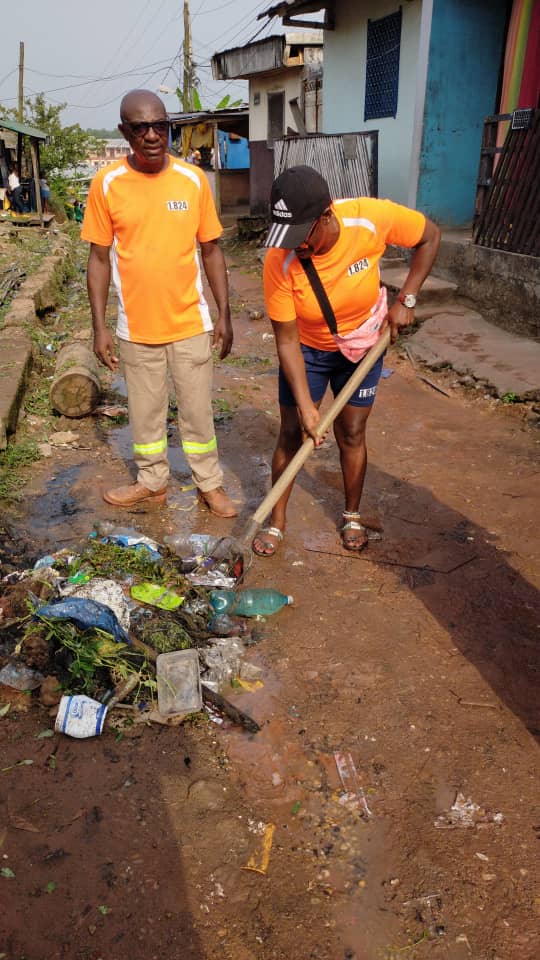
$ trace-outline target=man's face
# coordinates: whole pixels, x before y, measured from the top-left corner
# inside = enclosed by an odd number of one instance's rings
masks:
[[[164,108],[158,102],[142,100],[138,103],[130,107],[129,113],[124,118],[119,128],[129,143],[133,152],[136,169],[149,173],[158,172],[163,168],[166,156],[168,143],[169,126]]]

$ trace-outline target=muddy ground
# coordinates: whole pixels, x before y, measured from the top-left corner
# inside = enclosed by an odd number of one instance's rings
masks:
[[[384,532],[359,558],[341,552],[336,531],[342,505],[339,463],[333,439],[313,455],[299,478],[291,503],[286,539],[276,559],[254,561],[245,581],[250,586],[273,586],[294,595],[296,603],[265,623],[263,640],[248,655],[263,668],[263,689],[230,695],[263,726],[257,736],[203,719],[175,728],[142,725],[87,741],[38,736],[54,722],[39,704],[24,714],[11,710],[0,722],[0,901],[0,957],[10,960],[354,960],[467,960],[538,960],[540,915],[538,763],[540,667],[538,581],[540,555],[536,502],[540,434],[516,412],[454,384],[451,373],[429,374],[451,394],[445,397],[417,378],[400,346],[389,354],[369,430],[370,463],[362,513]],[[118,512],[101,501],[100,490],[131,477],[129,429],[94,416],[80,421],[32,419],[36,435],[70,428],[79,438],[36,463],[19,502],[4,501],[4,561],[14,564],[86,538],[97,517],[127,522],[158,540],[171,531],[240,532],[268,488],[270,459],[277,430],[276,359],[267,321],[252,318],[261,307],[260,271],[253,247],[228,247],[236,337],[233,359],[216,367],[217,437],[228,488],[242,512],[234,523],[214,519],[197,505],[173,427],[170,439],[173,474],[168,507]],[[351,754],[369,805],[342,804],[334,753]],[[450,809],[458,794],[478,805],[471,826],[451,825]],[[246,869],[251,857],[259,858],[270,824],[275,827],[266,873]],[[121,396],[122,382],[108,383],[110,398]]]

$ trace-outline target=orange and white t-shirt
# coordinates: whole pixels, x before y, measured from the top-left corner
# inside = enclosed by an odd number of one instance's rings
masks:
[[[425,216],[419,212],[387,200],[360,197],[355,199],[334,200],[332,209],[339,223],[339,238],[328,253],[312,257],[336,318],[338,333],[343,336],[357,328],[368,318],[378,299],[380,287],[379,261],[389,243],[412,248],[421,240],[425,227]],[[286,322],[297,320],[300,341],[307,346],[323,350],[334,351],[338,349],[324,318],[317,300],[302,266],[294,251],[271,247],[267,252],[264,263],[264,287],[267,312],[271,320]]]
[[[203,291],[201,271],[196,241],[205,242],[218,238],[222,232],[207,177],[193,166],[170,155],[167,168],[158,174],[146,174],[135,170],[123,159],[99,171],[91,182],[81,235],[88,242],[112,248],[112,272],[119,305],[116,334],[121,339],[150,344],[166,343],[188,338],[212,329],[212,321]]]

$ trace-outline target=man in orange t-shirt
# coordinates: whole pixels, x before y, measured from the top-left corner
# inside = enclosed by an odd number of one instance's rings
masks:
[[[272,462],[272,485],[276,483],[302,443],[303,433],[312,437],[317,447],[323,442],[318,433],[320,404],[329,384],[335,397],[354,373],[363,355],[375,344],[385,326],[389,326],[393,343],[400,328],[413,322],[416,297],[435,260],[441,235],[438,227],[419,212],[388,201],[365,197],[332,201],[326,180],[311,166],[294,166],[284,171],[272,184],[270,201],[272,225],[264,245],[269,247],[264,264],[264,286],[267,312],[273,327],[280,365],[279,374],[280,431]],[[348,550],[361,551],[368,539],[359,512],[367,462],[366,425],[372,408],[383,363],[381,356],[334,421],[334,432],[339,449],[345,497],[341,534],[342,544]],[[410,267],[401,292],[388,310],[385,290],[380,288],[379,261],[389,243],[413,249]],[[253,539],[253,551],[263,557],[273,556],[284,536],[287,503],[292,489],[292,482],[273,508],[270,523]],[[323,289],[316,294],[311,280]]]
[[[98,172],[91,183],[81,235],[90,244],[87,277],[94,332],[94,352],[100,361],[114,371],[121,359],[126,382],[135,461],[138,469],[136,482],[104,492],[105,501],[124,508],[140,502],[165,503],[169,474],[167,448],[168,372],[172,378],[177,398],[182,446],[201,500],[213,513],[224,518],[236,516],[236,509],[222,487],[223,476],[218,459],[211,401],[212,377],[212,346],[220,346],[220,359],[229,355],[233,340],[225,261],[218,240],[222,230],[205,174],[167,153],[169,126],[164,104],[152,91],[133,90],[122,99],[120,130],[129,142],[132,153]],[[105,318],[111,272],[118,296],[118,358]],[[202,263],[218,309],[218,317],[214,327],[203,291],[197,241]]]

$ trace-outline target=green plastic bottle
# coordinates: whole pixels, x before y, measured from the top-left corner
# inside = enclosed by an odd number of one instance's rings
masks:
[[[275,589],[267,588],[249,588],[237,592],[230,590],[213,590],[210,595],[210,603],[216,613],[249,617],[260,616],[268,616],[275,613],[283,607],[293,603],[293,597],[283,594]]]

